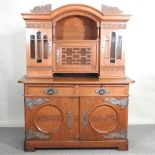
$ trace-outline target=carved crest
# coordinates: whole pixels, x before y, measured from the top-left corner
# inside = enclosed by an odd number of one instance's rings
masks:
[[[112,7],[108,6],[102,4],[102,13],[105,14],[119,14],[123,13],[123,11],[116,7]]]
[[[52,6],[51,4],[46,4],[48,5],[40,6],[36,6],[30,11],[33,13],[47,13],[51,12],[52,8],[51,10]]]

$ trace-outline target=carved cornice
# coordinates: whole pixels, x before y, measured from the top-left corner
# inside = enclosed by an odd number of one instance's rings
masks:
[[[51,12],[52,8],[52,5],[50,4],[46,4],[48,5],[40,6],[36,6],[30,11],[33,13],[47,13]]]
[[[102,12],[103,14],[114,15],[118,15],[122,13],[123,13],[123,11],[116,7],[112,7],[108,6],[102,4]]]
[[[102,23],[101,28],[108,29],[126,29],[126,24],[103,24]]]
[[[51,29],[52,27],[52,23],[50,22],[27,22],[26,24],[26,28],[38,28]]]

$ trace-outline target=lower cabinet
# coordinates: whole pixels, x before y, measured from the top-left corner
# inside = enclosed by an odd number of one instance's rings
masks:
[[[96,147],[116,147],[122,150],[127,150],[128,143],[127,140],[128,114],[128,96],[126,92],[126,87],[122,86],[120,87],[122,88],[121,93],[125,90],[123,95],[118,95],[112,96],[112,94],[103,94],[109,92],[114,92],[117,88],[115,85],[114,90],[112,86],[109,87],[112,90],[102,93],[98,94],[98,89],[101,90],[96,86],[92,87],[86,92],[87,96],[82,95],[82,90],[78,94],[78,86],[71,85],[73,86],[64,87],[66,90],[63,94],[63,87],[64,86],[57,86],[54,90],[53,88],[47,89],[49,92],[45,91],[46,89],[43,87],[34,87],[32,86],[25,90],[25,150],[29,151],[38,148],[67,148]],[[30,91],[34,89],[36,92],[40,92],[40,96],[35,95],[34,91]],[[33,95],[30,94],[33,92]],[[109,90],[108,87],[106,89]]]

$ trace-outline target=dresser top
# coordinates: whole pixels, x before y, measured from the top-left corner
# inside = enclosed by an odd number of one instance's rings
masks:
[[[44,79],[46,78],[39,78],[41,79],[37,78],[26,78],[25,76],[18,81],[19,83],[32,84],[128,84],[136,82],[128,77],[124,78],[109,78],[105,79],[93,78],[87,78],[71,77],[62,77],[48,78]]]

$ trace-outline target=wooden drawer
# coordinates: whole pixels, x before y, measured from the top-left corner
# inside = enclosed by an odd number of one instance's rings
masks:
[[[79,95],[82,96],[119,96],[128,95],[128,85],[103,85],[105,86],[101,85],[80,85],[79,91]]]
[[[74,94],[74,86],[69,85],[71,86],[65,85],[66,86],[61,85],[47,86],[36,86],[32,85],[34,86],[28,86],[27,85],[25,94],[27,95],[34,96],[73,96]]]

